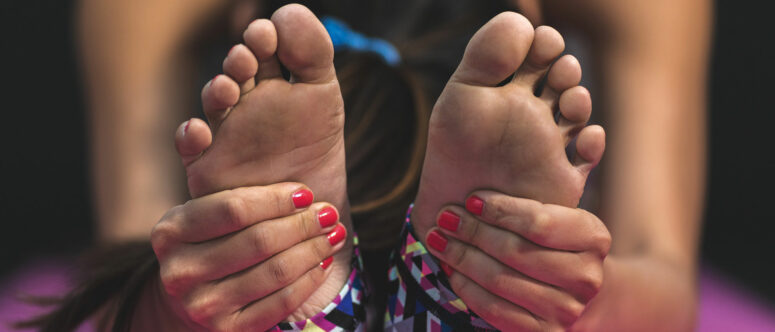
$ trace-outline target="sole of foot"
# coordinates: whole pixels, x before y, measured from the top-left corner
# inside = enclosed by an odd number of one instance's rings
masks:
[[[510,195],[537,200],[541,202],[574,207],[578,204],[588,175],[601,158],[605,147],[605,134],[601,126],[586,126],[591,113],[591,99],[588,91],[580,85],[581,69],[577,60],[571,55],[560,56],[564,49],[564,40],[554,28],[543,26],[534,29],[527,19],[513,12],[506,12],[495,17],[482,27],[470,40],[462,60],[434,107],[430,122],[427,151],[411,221],[422,240],[435,223],[435,218],[441,207],[447,204],[462,204],[472,191],[480,189],[496,190]],[[566,153],[566,146],[575,141],[575,155],[570,161]]]
[[[347,194],[343,130],[344,120],[344,106],[333,63],[333,46],[325,28],[310,10],[300,5],[287,5],[277,10],[270,19],[254,20],[243,33],[244,44],[234,45],[223,62],[224,73],[209,81],[202,90],[202,104],[209,124],[199,119],[191,119],[180,126],[176,134],[176,146],[186,168],[190,194],[195,197],[239,187],[265,185],[282,182],[300,182],[310,187],[317,201],[329,202],[338,208],[342,223],[352,231]],[[303,320],[319,312],[335,298],[349,275],[353,239],[348,235],[347,245],[334,256],[334,261],[326,270],[328,274],[326,280],[304,305],[289,316],[288,321]],[[290,81],[282,77],[281,65],[291,73]]]

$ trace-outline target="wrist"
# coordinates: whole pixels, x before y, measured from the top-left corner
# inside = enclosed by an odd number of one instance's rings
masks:
[[[652,256],[621,256],[611,255],[604,261],[604,282],[599,294],[590,302],[579,320],[574,326],[574,331],[606,331],[610,330],[635,331],[688,331],[693,330],[696,318],[697,296],[695,275],[689,267],[677,269],[674,265]]]
[[[190,331],[203,332],[208,330],[190,320],[182,309],[165,291],[158,274],[153,279],[147,282],[135,308],[132,325],[132,331],[149,331],[153,330],[168,331]]]

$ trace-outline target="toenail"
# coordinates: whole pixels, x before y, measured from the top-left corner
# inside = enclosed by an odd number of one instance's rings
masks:
[[[481,216],[483,211],[484,203],[482,199],[476,196],[471,196],[465,201],[466,210],[478,216]]]
[[[339,243],[345,238],[346,232],[345,227],[341,224],[339,224],[333,231],[328,234],[327,238],[331,246],[332,245],[333,246]]]
[[[322,228],[326,228],[335,224],[338,220],[338,215],[336,211],[333,207],[329,206],[319,211],[318,216],[318,220]]]
[[[430,232],[427,239],[427,242],[429,246],[439,252],[443,252],[446,248],[448,241],[445,237],[438,232],[439,231],[433,230],[435,231]]]
[[[309,206],[313,201],[314,195],[310,190],[306,189],[301,189],[292,194],[292,198],[294,206],[298,209],[299,208],[303,208]]]
[[[325,270],[328,266],[329,267],[333,260],[333,258],[332,256],[327,258],[320,263],[321,268]]]
[[[460,222],[460,217],[454,213],[450,211],[444,211],[439,217],[437,221],[438,225],[442,228],[453,232],[457,232]]]
[[[189,128],[190,124],[190,120],[188,121],[186,121],[186,123],[184,127],[184,134],[183,132],[184,136],[187,132]]]

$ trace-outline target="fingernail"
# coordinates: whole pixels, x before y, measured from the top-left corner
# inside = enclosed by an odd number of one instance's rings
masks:
[[[472,213],[478,216],[481,216],[483,210],[484,204],[483,200],[480,198],[476,196],[470,196],[466,201],[465,205],[467,210]]]
[[[446,263],[444,262],[440,262],[440,266],[447,276],[448,277],[449,277],[453,274],[454,270],[453,268]]]
[[[332,256],[327,258],[320,263],[321,268],[325,270],[328,266],[329,267],[333,260],[333,258]]]
[[[297,191],[292,194],[292,198],[295,208],[302,208],[310,206],[312,204],[314,197],[313,193],[307,189],[302,189]]]
[[[333,207],[329,206],[319,211],[318,215],[318,219],[320,224],[322,228],[326,228],[335,224],[338,220],[338,215],[336,211]]]
[[[333,231],[328,234],[327,238],[330,244],[333,246],[339,243],[343,240],[344,240],[346,233],[346,231],[343,225],[339,224]]]
[[[442,235],[438,231],[434,230],[428,236],[427,241],[428,245],[437,251],[442,252],[446,249],[448,240]]]
[[[438,225],[442,228],[453,232],[457,232],[460,222],[460,217],[454,213],[449,211],[442,212],[437,221]]]

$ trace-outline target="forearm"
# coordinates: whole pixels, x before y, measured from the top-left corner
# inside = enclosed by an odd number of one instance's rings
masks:
[[[104,1],[84,0],[79,3],[77,31],[91,127],[92,172],[97,214],[99,239],[104,242],[147,237],[151,227],[167,209],[182,200],[183,184],[174,150],[171,145],[157,143],[168,141],[177,125],[190,109],[181,96],[184,89],[197,90],[185,82],[194,80],[184,74],[192,59],[181,51],[185,38],[201,15],[191,12],[184,16],[186,6],[195,12],[196,4],[178,1]]]
[[[710,38],[711,4],[703,0],[683,1],[639,1],[629,2],[597,0],[569,5],[565,2],[548,0],[551,9],[557,9],[556,19],[576,13],[573,20],[589,32],[598,69],[597,109],[606,115],[603,120],[608,134],[606,156],[602,165],[603,180],[600,215],[612,232],[613,248],[607,260],[603,287],[578,324],[596,330],[689,331],[695,318],[697,253],[704,195],[706,139],[706,76]]]

